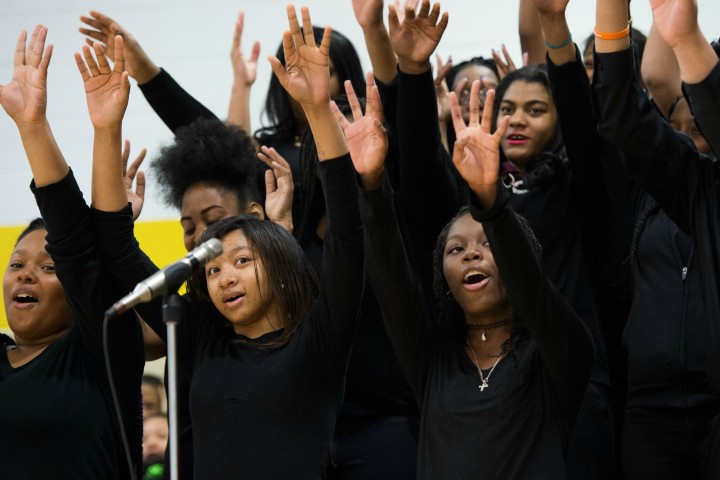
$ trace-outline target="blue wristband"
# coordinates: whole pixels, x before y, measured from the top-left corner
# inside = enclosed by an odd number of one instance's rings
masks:
[[[565,41],[562,43],[558,45],[553,45],[546,41],[545,39],[545,44],[547,48],[552,49],[559,49],[566,46],[572,42],[572,34],[570,34],[569,38]]]

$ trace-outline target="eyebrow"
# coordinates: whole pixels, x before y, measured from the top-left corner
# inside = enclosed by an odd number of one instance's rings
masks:
[[[534,99],[529,101],[524,104],[527,105],[533,105],[538,104],[543,105],[547,107],[549,107],[549,103],[543,101],[538,99]],[[516,105],[516,102],[515,102],[511,100],[506,100],[504,99],[500,102],[510,104],[514,106]]]
[[[206,214],[207,213],[211,210],[217,208],[221,208],[219,209],[225,208],[220,205],[211,205],[202,210],[200,213],[201,216]],[[180,220],[182,223],[182,221],[191,220],[191,216],[182,216]]]

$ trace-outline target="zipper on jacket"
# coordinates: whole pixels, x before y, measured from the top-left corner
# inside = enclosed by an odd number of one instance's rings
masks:
[[[688,271],[688,267],[686,265],[682,270],[682,280],[685,281],[687,276]]]

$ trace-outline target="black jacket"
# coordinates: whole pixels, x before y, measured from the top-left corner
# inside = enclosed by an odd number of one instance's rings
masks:
[[[708,378],[716,391],[720,391],[720,284],[720,164],[715,158],[699,154],[690,139],[675,132],[653,107],[639,85],[633,65],[633,56],[630,48],[623,51],[606,54],[596,54],[593,93],[600,134],[619,147],[626,156],[630,171],[679,228],[694,239],[706,314],[709,320],[707,340],[708,364]],[[712,79],[706,85],[688,86],[688,91],[700,94],[691,104],[698,115],[697,121],[701,124],[705,123],[709,139],[717,148],[719,139],[717,113],[717,87],[712,91]],[[710,77],[718,78],[717,68]]]

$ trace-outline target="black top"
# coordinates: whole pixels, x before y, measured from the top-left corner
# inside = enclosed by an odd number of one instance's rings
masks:
[[[0,346],[0,409],[3,413],[3,433],[0,437],[0,462],[4,478],[31,479],[51,478],[84,479],[117,479],[130,477],[121,440],[117,418],[112,401],[103,358],[102,327],[103,312],[123,294],[100,264],[89,210],[73,177],[71,172],[64,179],[55,184],[33,190],[48,231],[46,248],[54,260],[57,277],[61,282],[74,315],[75,324],[68,333],[51,344],[40,355],[21,367],[11,368],[4,345]],[[140,389],[144,360],[142,337],[138,323],[132,313],[113,320],[109,334],[110,352],[123,418],[135,461],[140,465]]]
[[[238,337],[212,304],[199,304],[183,300],[184,319],[178,327],[178,357],[185,370],[191,373],[190,410],[193,428],[195,477],[226,478],[239,472],[252,479],[301,478],[321,478],[328,455],[335,421],[342,399],[346,365],[357,323],[357,313],[362,293],[363,269],[362,234],[353,167],[349,157],[345,157],[320,163],[319,169],[326,194],[328,217],[323,266],[320,277],[321,293],[311,310],[285,346],[271,350],[254,347],[254,343],[270,341],[281,333],[273,332],[254,340]],[[115,214],[96,212],[101,248],[115,275],[128,287],[157,270],[141,252],[132,237],[132,218]],[[161,337],[166,336],[161,323],[160,302],[154,301],[140,309],[142,316]]]
[[[684,84],[683,89],[688,101],[696,121],[704,136],[711,146],[716,155],[720,155],[720,93],[720,63],[719,61],[704,80],[696,84]]]
[[[602,174],[587,176],[582,188],[587,190],[602,185],[609,198],[599,206],[590,204],[583,207],[593,208],[595,234],[587,232],[585,243],[594,249],[599,260],[593,269],[602,273],[599,304],[625,292],[613,278],[623,275],[622,263],[632,266],[632,306],[623,335],[623,344],[627,354],[629,388],[627,406],[683,407],[703,404],[713,400],[705,374],[706,358],[704,345],[707,326],[700,290],[700,279],[691,239],[677,228],[648,194],[642,191],[631,178],[621,152],[598,135],[592,102],[592,92],[578,51],[575,61],[558,66],[547,60],[565,145],[571,158],[585,158],[585,163],[605,167]],[[635,237],[631,261],[622,260],[631,255],[630,246]],[[594,243],[601,239],[602,249]]]
[[[349,363],[345,396],[338,420],[338,428],[347,434],[365,426],[374,420],[392,415],[405,415],[418,417],[417,406],[394,356],[383,328],[378,305],[372,294],[370,284],[366,282],[361,311],[361,322]],[[164,69],[160,74],[140,88],[153,109],[173,132],[199,118],[217,118],[179,85]],[[302,206],[302,173],[300,163],[300,148],[293,142],[281,142],[270,145],[290,163],[295,185],[293,212],[297,228]],[[312,234],[302,247],[318,273],[320,273],[323,247],[321,239]],[[186,460],[191,456],[192,446],[187,434],[179,441]],[[181,418],[179,423],[182,430],[190,431],[189,423]],[[258,185],[264,186],[263,172],[267,168],[263,162]]]
[[[421,404],[421,433],[418,470],[418,479],[450,479],[491,478],[564,479],[564,450],[586,387],[593,361],[592,341],[584,325],[545,276],[521,226],[509,208],[507,193],[501,188],[495,206],[485,213],[471,206],[472,218],[482,222],[511,303],[531,334],[531,338],[521,343],[515,352],[496,365],[488,389],[480,392],[478,372],[467,354],[463,343],[451,340],[445,332],[434,329],[424,335],[422,324],[437,325],[424,319],[428,315],[422,291],[406,256],[394,213],[390,188],[386,182],[382,188],[365,193],[366,207],[363,217],[366,228],[366,253],[369,272],[380,302],[389,335],[401,364]]]
[[[596,55],[593,91],[595,108],[601,135],[619,147],[625,155],[631,172],[677,226],[694,239],[706,316],[710,319],[707,338],[708,378],[716,391],[720,391],[720,325],[720,315],[720,255],[720,163],[714,158],[699,154],[690,139],[684,135],[675,132],[651,104],[639,85],[633,65],[633,55],[630,48],[619,52]],[[717,102],[717,74],[717,67],[702,86],[685,86],[692,99],[695,91],[701,95],[690,101],[698,115],[696,119],[702,129],[705,119],[710,140],[716,141],[717,111],[711,107]],[[707,99],[702,93],[709,92]]]

